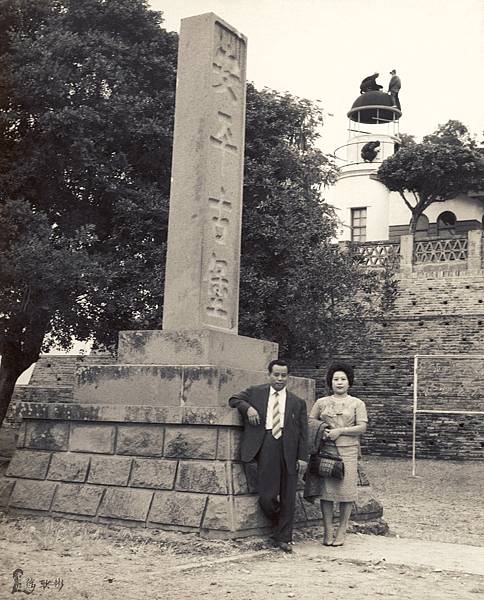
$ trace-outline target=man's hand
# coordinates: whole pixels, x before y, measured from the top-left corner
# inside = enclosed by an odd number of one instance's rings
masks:
[[[302,460],[298,460],[297,463],[296,468],[297,472],[301,475],[303,475],[307,469],[307,462]]]
[[[255,408],[251,407],[247,410],[247,416],[250,424],[254,426],[259,425],[260,421],[259,413],[258,412]]]

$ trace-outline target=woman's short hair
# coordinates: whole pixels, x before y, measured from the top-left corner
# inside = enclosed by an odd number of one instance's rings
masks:
[[[354,379],[354,371],[352,366],[347,363],[341,362],[333,362],[329,367],[326,376],[326,382],[329,389],[332,389],[332,380],[335,372],[340,371],[344,372],[348,379],[349,385],[352,386]]]

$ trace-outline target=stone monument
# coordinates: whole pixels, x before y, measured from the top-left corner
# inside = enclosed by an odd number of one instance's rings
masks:
[[[249,471],[239,460],[240,416],[227,406],[227,399],[235,390],[266,381],[266,365],[277,356],[277,344],[237,335],[245,100],[246,38],[215,15],[210,13],[182,20],[180,35],[163,327],[161,331],[127,331],[119,333],[118,360],[115,364],[80,367],[72,403],[24,402],[20,407],[23,420],[16,449],[5,478],[0,481],[0,504],[11,509],[79,519],[200,532],[204,536],[236,537],[260,532],[269,525],[258,506]],[[289,386],[310,405],[314,398],[314,381],[302,378],[291,378]],[[320,518],[320,510],[297,499],[296,523]]]

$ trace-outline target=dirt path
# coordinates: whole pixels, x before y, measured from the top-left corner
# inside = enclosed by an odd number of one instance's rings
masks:
[[[11,593],[12,579],[11,575],[15,568],[24,568],[24,580],[31,576],[37,584],[30,597],[63,600],[93,599],[100,600],[119,598],[126,600],[185,600],[207,596],[215,600],[261,600],[278,597],[311,600],[326,597],[350,600],[385,598],[397,598],[401,600],[474,600],[484,596],[484,577],[460,573],[445,572],[429,568],[386,565],[384,561],[373,560],[368,563],[318,555],[313,549],[309,556],[302,542],[291,556],[278,551],[265,550],[240,554],[230,563],[226,557],[207,566],[196,566],[207,562],[207,556],[188,557],[165,551],[153,545],[133,547],[114,547],[112,542],[101,540],[91,546],[90,553],[83,553],[74,548],[32,551],[31,542],[9,542],[3,539],[0,545],[0,553],[8,558],[3,563],[0,579],[0,599],[15,598]],[[58,591],[51,582],[48,588],[42,589],[42,580],[62,579],[63,587]]]

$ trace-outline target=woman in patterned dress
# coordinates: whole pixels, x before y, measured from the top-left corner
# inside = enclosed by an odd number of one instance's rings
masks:
[[[323,544],[329,546],[339,546],[343,545],[353,503],[357,498],[357,465],[359,450],[359,437],[366,431],[368,418],[365,405],[363,401],[348,394],[348,390],[353,383],[354,375],[352,367],[344,363],[335,363],[329,367],[326,378],[328,388],[332,390],[332,395],[319,398],[315,403],[308,417],[326,422],[329,426],[324,435],[325,441],[325,450],[340,455],[344,462],[345,468],[345,474],[343,480],[325,477],[322,493],[320,497],[324,528],[324,535]],[[334,502],[339,502],[339,526],[334,537],[333,526]]]

